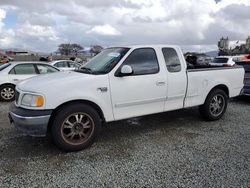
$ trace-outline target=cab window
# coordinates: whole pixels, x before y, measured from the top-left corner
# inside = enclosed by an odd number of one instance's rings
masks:
[[[152,48],[138,48],[140,49],[136,49],[132,52],[131,53],[123,63],[122,66],[125,65],[129,65],[131,66],[133,70],[133,74],[131,75],[139,75],[154,74],[159,72],[159,67],[157,57],[154,49]]]
[[[167,69],[170,72],[180,72],[181,70],[181,64],[177,53],[175,49],[171,48],[163,48],[162,51],[165,61]]]

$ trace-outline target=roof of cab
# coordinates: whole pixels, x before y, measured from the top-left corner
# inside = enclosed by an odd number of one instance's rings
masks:
[[[171,47],[175,48],[180,46],[174,45],[160,44],[142,44],[140,45],[128,45],[114,46],[110,46],[110,48],[114,47],[118,47],[131,48],[143,48],[150,47],[155,48],[155,47],[159,48],[160,46],[160,48],[165,47]]]

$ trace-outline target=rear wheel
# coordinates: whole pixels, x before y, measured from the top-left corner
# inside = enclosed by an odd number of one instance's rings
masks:
[[[58,111],[53,122],[52,129],[51,127],[52,138],[57,146],[62,149],[66,151],[76,151],[84,149],[88,147],[93,144],[101,126],[101,120],[99,114],[91,106],[83,104],[75,104],[73,105],[69,105]]]
[[[0,101],[13,101],[15,97],[15,86],[11,85],[2,85],[4,86],[0,86]]]
[[[212,121],[220,119],[224,114],[227,108],[228,101],[228,97],[224,91],[220,89],[215,89],[211,91],[207,97],[204,104],[203,105],[199,107],[200,114],[207,120]]]

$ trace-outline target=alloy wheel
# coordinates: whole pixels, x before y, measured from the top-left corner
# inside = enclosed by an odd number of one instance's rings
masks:
[[[215,116],[219,116],[223,111],[225,107],[225,101],[224,97],[220,94],[215,95],[212,99],[210,104],[210,108],[209,108],[212,115]]]
[[[64,140],[66,142],[72,145],[79,145],[84,143],[90,138],[93,133],[94,129],[94,122],[93,120],[88,114],[80,112],[78,112],[68,116],[64,121],[61,127],[61,131],[62,137]]]
[[[6,87],[2,89],[0,95],[1,93],[1,97],[5,100],[10,100],[14,98],[15,92],[13,88],[9,87]]]

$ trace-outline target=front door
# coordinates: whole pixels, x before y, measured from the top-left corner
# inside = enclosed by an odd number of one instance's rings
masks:
[[[15,84],[15,85],[21,81],[26,79],[37,75],[35,68],[35,67],[32,63],[29,63],[25,64],[19,64],[14,67],[9,73],[9,79],[11,83]]]
[[[166,73],[160,70],[155,50],[152,48],[139,48],[132,51],[122,64],[117,70],[115,74],[110,74],[111,95],[113,107],[114,116],[116,120],[160,112],[163,112],[167,89],[166,86]],[[128,65],[132,67],[133,73],[126,76],[118,77],[117,75],[121,70],[121,66]]]

